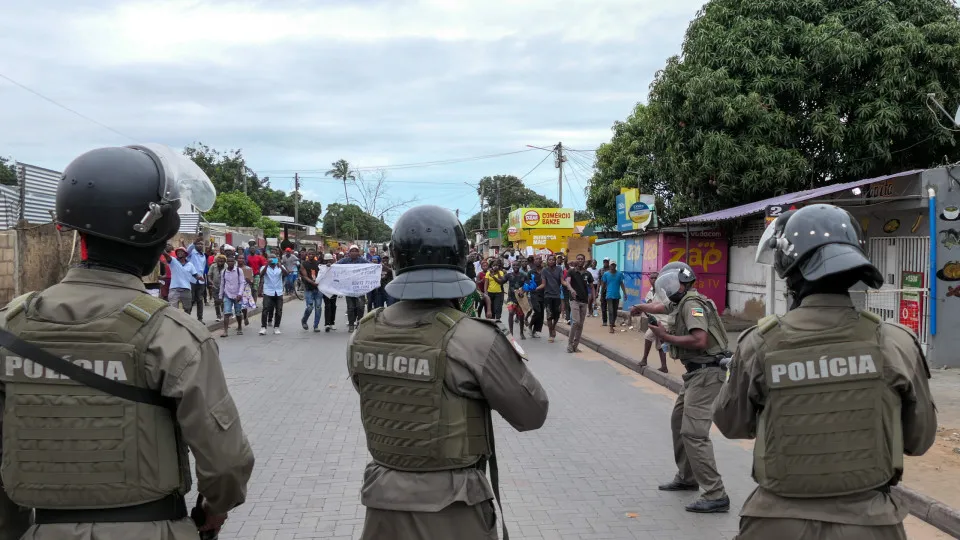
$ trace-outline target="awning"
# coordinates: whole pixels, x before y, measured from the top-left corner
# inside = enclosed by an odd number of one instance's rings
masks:
[[[810,200],[878,182],[922,173],[926,169],[916,169],[890,175],[844,183],[830,185],[808,190],[786,194],[759,201],[749,203],[735,207],[696,216],[681,219],[680,223],[686,224],[724,221],[764,212],[767,206],[774,205],[786,205]]]

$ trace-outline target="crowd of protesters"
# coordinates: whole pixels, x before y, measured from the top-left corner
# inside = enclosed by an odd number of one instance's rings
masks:
[[[353,331],[366,311],[392,304],[395,300],[385,293],[385,286],[395,277],[388,257],[379,255],[375,246],[363,255],[358,246],[352,245],[344,252],[331,251],[323,254],[308,248],[260,248],[252,240],[247,247],[238,249],[228,244],[213,247],[206,244],[202,237],[198,237],[191,245],[167,245],[154,272],[143,278],[148,292],[191,314],[195,307],[198,321],[204,321],[204,308],[213,303],[216,321],[222,323],[221,337],[229,336],[232,320],[236,320],[236,333],[242,336],[244,327],[249,326],[249,313],[261,303],[261,336],[272,326],[273,334],[281,334],[280,327],[283,311],[284,295],[293,293],[298,277],[302,283],[305,307],[300,326],[309,331],[312,316],[312,328],[315,333],[335,331],[338,297],[321,294],[317,284],[321,267],[336,264],[381,263],[381,286],[362,297],[345,297],[348,331]]]
[[[596,260],[588,260],[581,254],[571,259],[561,254],[535,255],[523,256],[510,249],[497,257],[483,257],[475,251],[471,252],[467,269],[468,276],[476,280],[477,291],[463,300],[461,308],[472,316],[501,320],[504,304],[507,310],[507,326],[512,336],[518,327],[521,339],[526,339],[526,328],[532,338],[539,338],[545,323],[548,331],[547,342],[555,342],[557,334],[556,327],[562,321],[571,327],[568,337],[567,352],[577,352],[585,318],[602,316],[603,325],[614,331],[620,301],[626,293],[623,273],[617,270],[616,265],[605,258],[600,269]]]

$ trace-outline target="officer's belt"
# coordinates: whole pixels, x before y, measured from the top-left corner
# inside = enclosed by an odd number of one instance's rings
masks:
[[[184,497],[178,493],[174,493],[156,501],[133,506],[102,509],[77,509],[73,510],[53,509],[35,509],[35,517],[34,522],[39,525],[50,524],[77,523],[112,523],[135,522],[168,521],[175,521],[183,519],[188,515]]]
[[[682,362],[688,373],[694,372],[704,368],[715,367],[721,367],[719,360],[712,360],[707,363],[700,363],[689,361],[684,361]]]

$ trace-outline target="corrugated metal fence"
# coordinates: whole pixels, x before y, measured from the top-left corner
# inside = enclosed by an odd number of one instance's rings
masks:
[[[18,177],[25,180],[25,198],[24,217],[29,223],[38,224],[53,222],[51,213],[54,209],[57,185],[61,176],[60,172],[23,163],[16,163]],[[12,229],[19,217],[19,186],[0,186],[0,229]]]

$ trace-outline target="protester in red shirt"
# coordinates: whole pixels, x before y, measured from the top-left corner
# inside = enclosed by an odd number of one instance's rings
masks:
[[[247,257],[246,262],[253,272],[254,276],[254,283],[251,290],[255,300],[258,291],[260,279],[260,270],[267,265],[267,260],[261,253],[260,249],[253,249],[253,254]]]

